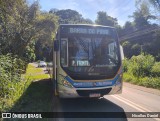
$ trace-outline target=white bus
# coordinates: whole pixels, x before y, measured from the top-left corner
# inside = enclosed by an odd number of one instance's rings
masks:
[[[118,40],[118,36],[115,28],[106,26],[94,25],[87,25],[75,24],[77,25],[69,24],[64,24],[59,26],[59,28],[57,32],[56,39],[54,42],[53,63],[53,71],[51,71],[53,74],[54,91],[54,94],[62,98],[88,97],[102,97],[105,95],[114,94],[118,94],[122,92],[122,53],[120,45]]]

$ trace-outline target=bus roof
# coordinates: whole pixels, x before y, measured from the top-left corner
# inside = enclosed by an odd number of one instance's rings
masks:
[[[101,25],[91,24],[60,24],[60,26],[86,26],[95,27],[99,27],[110,28],[114,28],[116,27],[108,26]]]

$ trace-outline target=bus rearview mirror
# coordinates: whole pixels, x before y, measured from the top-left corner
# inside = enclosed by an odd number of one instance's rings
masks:
[[[58,40],[54,40],[54,51],[58,51],[59,49]]]
[[[124,60],[124,53],[123,48],[120,44],[120,47],[121,59]]]

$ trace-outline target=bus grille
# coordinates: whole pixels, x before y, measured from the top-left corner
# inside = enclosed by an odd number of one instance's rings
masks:
[[[111,90],[113,88],[105,88],[107,89],[103,89],[89,90],[76,90],[80,97],[81,96],[89,96],[91,94],[97,93],[101,95],[102,96],[108,94]]]

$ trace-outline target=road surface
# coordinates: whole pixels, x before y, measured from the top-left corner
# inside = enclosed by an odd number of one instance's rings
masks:
[[[131,118],[127,117],[129,111],[130,112],[137,112],[141,114],[141,112],[160,112],[160,91],[132,85],[130,84],[124,83],[123,93],[118,95],[108,95],[103,97],[105,98],[97,99],[86,99],[82,98],[76,99],[62,99],[54,98],[54,107],[53,111],[60,112],[123,112],[125,113],[127,118],[56,118],[53,120],[58,121],[128,121],[126,120],[131,121],[160,121],[160,118]]]

